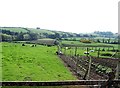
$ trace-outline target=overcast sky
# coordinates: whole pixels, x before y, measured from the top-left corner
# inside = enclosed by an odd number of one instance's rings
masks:
[[[34,28],[39,27],[42,29],[46,29],[62,31],[78,33],[87,33],[97,31],[111,31],[115,33],[119,32],[118,31],[118,1],[120,0],[0,0],[0,26],[6,26],[23,27],[27,27]]]

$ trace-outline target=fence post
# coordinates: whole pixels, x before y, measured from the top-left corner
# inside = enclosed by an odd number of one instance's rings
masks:
[[[118,61],[117,64],[116,70],[115,79],[119,79],[120,69],[120,61]]]
[[[99,59],[100,51],[100,47],[98,50],[98,57]]]
[[[87,48],[87,54],[86,54],[88,58],[88,46]]]
[[[113,49],[114,51],[114,46]]]
[[[75,47],[75,57],[77,53],[77,47]]]
[[[76,55],[75,59],[76,57],[76,72],[77,74],[77,70],[78,60],[77,62],[78,57]]]
[[[64,49],[64,53],[66,56],[66,46]]]
[[[91,55],[89,59],[89,63],[88,74],[88,81],[90,79],[90,75],[91,67],[92,60]]]

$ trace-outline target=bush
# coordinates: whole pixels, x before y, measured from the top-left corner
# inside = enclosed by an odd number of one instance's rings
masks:
[[[91,43],[91,41],[89,40],[80,40],[80,42],[85,43]]]
[[[110,53],[102,53],[101,56],[112,56],[112,54]]]

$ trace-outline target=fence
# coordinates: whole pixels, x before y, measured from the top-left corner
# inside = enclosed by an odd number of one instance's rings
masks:
[[[1,85],[0,86],[64,86],[77,85],[81,85],[90,86],[88,87],[92,86],[92,88],[94,88],[95,85],[97,88],[106,88],[106,87],[110,88],[111,85],[111,87],[114,86],[115,88],[119,88],[120,86],[120,80],[111,80],[109,84],[107,80],[80,80],[74,81],[70,80],[72,81],[59,81],[55,82],[57,81],[53,81],[39,82],[34,82],[36,81],[28,82],[2,82],[0,83]]]

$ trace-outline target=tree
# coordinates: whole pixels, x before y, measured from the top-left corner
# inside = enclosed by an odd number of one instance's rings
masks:
[[[2,41],[12,41],[12,36],[10,35],[4,34],[0,34],[1,38],[2,36]]]
[[[59,33],[55,33],[55,38],[59,38],[58,39],[60,38],[60,34]]]
[[[108,40],[108,43],[110,43],[110,37]]]
[[[30,40],[37,40],[39,36],[37,35],[39,34],[33,33],[29,33],[30,37]]]
[[[103,43],[105,43],[104,37],[103,39]]]
[[[97,39],[97,42],[100,43],[100,41],[101,40]]]
[[[21,40],[20,41],[24,40],[24,35],[23,37],[24,33],[20,32],[17,37],[17,40]]]
[[[62,34],[62,38],[67,38],[67,34]]]
[[[30,40],[30,35],[29,34],[25,34],[23,35],[24,39],[25,40]]]

